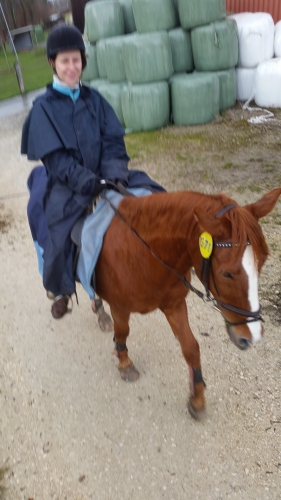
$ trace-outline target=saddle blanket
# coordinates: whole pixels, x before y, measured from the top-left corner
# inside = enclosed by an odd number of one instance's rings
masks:
[[[100,198],[93,213],[88,216],[85,221],[83,226],[81,238],[81,248],[77,264],[76,273],[79,280],[91,299],[95,298],[95,292],[92,283],[92,278],[94,271],[102,246],[104,236],[115,214],[114,211],[104,198]],[[123,195],[112,190],[107,190],[104,194],[109,201],[117,208],[123,196]],[[135,196],[144,196],[152,194],[150,190],[143,188],[132,188],[127,190]]]

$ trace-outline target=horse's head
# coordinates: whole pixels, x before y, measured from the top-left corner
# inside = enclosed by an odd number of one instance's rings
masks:
[[[256,203],[242,207],[230,205],[225,211],[219,211],[212,215],[209,206],[206,211],[198,207],[194,209],[200,232],[204,231],[210,234],[213,240],[213,249],[209,259],[202,258],[202,262],[205,266],[206,274],[202,273],[202,266],[200,271],[197,263],[197,273],[205,286],[212,293],[225,320],[227,331],[234,344],[241,349],[245,349],[262,340],[263,329],[258,296],[258,277],[268,255],[268,248],[258,220],[268,214],[274,207],[281,192],[281,188],[276,188],[265,195]]]

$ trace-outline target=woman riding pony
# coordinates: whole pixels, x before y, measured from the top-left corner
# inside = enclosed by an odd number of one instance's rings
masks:
[[[48,228],[48,233],[44,248],[43,286],[55,296],[51,311],[54,318],[59,319],[68,311],[68,302],[75,289],[75,280],[73,272],[74,246],[70,237],[71,230],[75,222],[84,215],[105,186],[104,180],[119,182],[126,187],[147,187],[151,192],[165,191],[162,187],[148,177],[146,173],[139,171],[129,171],[128,166],[129,159],[124,142],[124,130],[111,106],[96,90],[82,84],[80,79],[86,64],[85,47],[82,36],[78,29],[70,25],[60,24],[51,30],[47,43],[47,55],[49,63],[53,69],[53,83],[47,86],[45,94],[37,98],[23,126],[22,136],[21,153],[26,154],[29,160],[41,160],[46,169],[47,179],[43,201],[43,208]]]

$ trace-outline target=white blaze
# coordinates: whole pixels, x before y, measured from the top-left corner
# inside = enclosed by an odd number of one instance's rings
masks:
[[[248,277],[248,298],[250,305],[251,311],[255,312],[259,309],[258,288],[258,272],[256,264],[254,258],[253,250],[250,244],[245,249],[242,260],[242,264]],[[262,328],[261,321],[256,321],[248,323],[248,327],[250,331],[252,336],[252,340],[253,344],[257,343],[258,341],[262,340]]]

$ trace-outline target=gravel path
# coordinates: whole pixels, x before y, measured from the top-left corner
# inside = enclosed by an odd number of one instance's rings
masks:
[[[178,344],[160,311],[146,316],[134,315],[131,319],[131,334],[128,344],[130,354],[142,376],[131,386],[120,379],[113,350],[112,334],[101,333],[90,307],[88,296],[78,287],[79,307],[75,304],[72,314],[57,322],[50,316],[50,303],[46,298],[37,269],[36,257],[26,217],[25,181],[32,165],[19,155],[20,136],[24,115],[18,115],[0,120],[1,155],[0,184],[0,218],[2,226],[0,234],[0,300],[1,304],[0,351],[0,467],[8,467],[3,484],[7,487],[3,497],[8,500],[112,500],[118,498],[125,500],[163,499],[168,500],[281,500],[281,417],[280,396],[281,350],[280,324],[266,315],[266,333],[263,343],[246,352],[239,352],[229,340],[219,314],[204,305],[196,295],[188,298],[190,322],[201,348],[203,373],[207,384],[207,413],[204,421],[197,423],[189,415],[186,408],[188,393],[188,372]],[[8,200],[2,197],[16,194]]]

